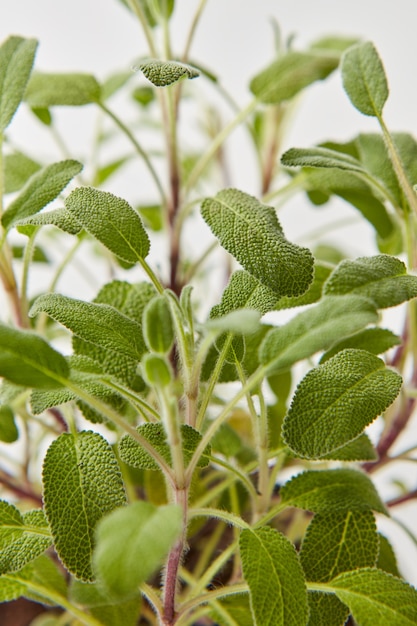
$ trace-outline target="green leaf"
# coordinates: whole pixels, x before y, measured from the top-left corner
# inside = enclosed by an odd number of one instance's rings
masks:
[[[231,276],[228,284],[222,295],[221,302],[217,305],[213,306],[210,313],[210,318],[217,318],[237,309],[254,309],[263,315],[269,311],[274,310],[276,304],[278,299],[276,293],[268,287],[264,285],[256,278],[246,271],[240,270],[234,272]]]
[[[103,101],[107,100],[123,87],[126,85],[129,80],[133,77],[133,73],[130,71],[125,71],[123,72],[118,72],[114,73],[107,77],[105,81],[101,84],[101,97]]]
[[[98,619],[103,626],[137,626],[141,604],[140,598],[139,594],[124,602],[115,602],[110,599],[107,591],[105,591],[101,585],[96,583],[86,583],[73,579],[69,590],[70,600],[78,606],[80,606]]]
[[[243,575],[249,586],[251,606],[255,626],[302,626],[307,624],[308,615],[307,594],[303,573],[294,547],[288,539],[274,529],[266,527],[255,530],[242,530],[239,543],[242,561]]]
[[[377,569],[365,568],[341,574],[329,584],[341,601],[348,605],[355,620],[362,626],[414,626],[417,622],[417,591],[405,582]]]
[[[380,58],[376,49],[372,42],[365,42],[353,46],[343,54],[341,65],[342,78],[344,87],[353,105],[362,113],[370,116],[381,117],[384,106],[389,94],[388,86],[384,68]]]
[[[95,529],[98,522],[105,514],[126,503],[126,497],[118,464],[111,447],[101,435],[87,430],[76,434],[65,433],[59,436],[48,449],[43,466],[43,478],[45,510],[49,521],[56,551],[67,569],[78,578],[87,581],[94,579],[91,563]]]
[[[99,523],[96,534],[97,544],[94,553],[94,569],[98,577],[113,597],[123,599],[137,593],[139,585],[148,579],[151,575],[160,565],[175,541],[179,537],[182,527],[182,512],[180,506],[172,505],[157,507],[144,501],[140,501],[119,509],[108,515]]]
[[[53,210],[36,214],[27,218],[20,219],[15,221],[15,225],[19,227],[19,228],[27,226],[39,226],[52,225],[72,235],[76,235],[82,232],[82,226],[68,210],[64,208],[59,208]]]
[[[52,543],[52,538],[49,530],[48,523],[42,510],[36,510],[30,511],[22,515],[16,507],[4,501],[0,501],[0,574],[14,572],[19,570],[42,554]]]
[[[143,330],[145,342],[149,350],[163,354],[167,353],[171,350],[174,340],[174,328],[169,305],[167,299],[162,295],[155,297],[149,301],[144,310],[143,315]]]
[[[254,197],[235,189],[221,190],[214,198],[204,199],[201,210],[203,217],[223,247],[235,257],[250,274],[279,295],[296,296],[305,292],[312,281],[313,258],[309,250],[292,244],[285,238],[274,208],[262,204]]]
[[[308,626],[344,626],[349,615],[349,609],[334,595],[309,590],[308,595],[309,611],[309,617]]]
[[[366,298],[355,296],[345,296],[342,301],[337,297],[326,297],[315,306],[304,311],[282,326],[273,329],[267,334],[260,347],[260,359],[263,364],[268,365],[268,373],[270,374],[289,367],[298,361],[309,357],[319,351],[327,349],[342,338],[347,337],[362,329],[369,324],[377,321],[378,317],[373,302]]]
[[[323,514],[316,514],[309,525],[302,543],[300,554],[301,563],[307,580],[314,582],[328,582],[341,573],[362,567],[374,567],[378,556],[379,542],[374,516],[371,511],[342,511],[337,513]]]
[[[182,79],[193,79],[201,75],[197,69],[185,64],[174,61],[162,61],[158,59],[149,59],[139,64],[139,68],[148,80],[154,85],[158,87],[162,87],[170,85]]]
[[[12,443],[18,439],[19,433],[15,422],[13,410],[7,405],[2,405],[4,406],[0,406],[0,441],[7,443]]]
[[[124,435],[120,441],[119,446],[119,451],[121,460],[130,466],[138,469],[159,470],[159,467],[148,452],[135,440],[129,435]],[[172,461],[171,452],[163,425],[156,423],[147,423],[137,427],[137,432],[152,444],[152,445],[167,462],[171,465]],[[186,465],[191,459],[202,438],[198,431],[187,425],[181,425],[181,432],[184,460]],[[212,452],[208,445],[198,462],[198,467],[206,467],[209,463],[207,456]]]
[[[320,363],[323,363],[342,350],[350,348],[366,350],[373,354],[381,354],[395,346],[401,344],[401,338],[396,335],[390,330],[376,327],[366,329],[337,343],[320,358]]]
[[[80,106],[98,102],[100,100],[101,92],[100,86],[95,77],[89,74],[77,73],[64,73],[60,74],[52,73],[35,73],[30,80],[26,91],[25,98],[26,102],[32,107],[37,108],[48,108],[52,106]]]
[[[40,337],[31,332],[16,329],[0,323],[0,376],[18,385],[45,389],[60,387],[63,383],[61,379],[66,378],[69,372],[65,358]]]
[[[38,43],[33,39],[26,39],[16,36],[11,36],[0,46],[0,134],[4,131],[10,123],[19,105],[23,98],[28,81],[31,73],[37,47]]]
[[[48,166],[33,175],[29,180],[17,198],[12,202],[4,213],[2,219],[3,226],[10,229],[18,221],[37,213],[57,197],[74,177],[79,174],[83,167],[81,163],[73,160],[65,160]]]
[[[12,193],[21,189],[28,179],[40,169],[41,165],[23,153],[17,151],[4,156],[4,162],[5,193]]]
[[[387,512],[371,480],[362,472],[351,469],[344,468],[330,470],[306,471],[294,477],[283,486],[280,491],[282,500],[287,506],[293,506],[319,513],[328,514],[347,510],[354,511],[373,510],[386,514]]]
[[[331,272],[331,269],[328,264],[322,264],[316,260],[314,267],[314,279],[307,291],[303,295],[296,297],[288,297],[284,296],[280,298],[274,307],[274,310],[280,310],[302,306],[314,303],[321,299],[324,284]]]
[[[378,456],[375,449],[366,433],[363,433],[358,437],[340,448],[322,456],[321,459],[325,460],[356,461],[374,461],[378,459]]]
[[[17,572],[6,574],[0,577],[0,602],[10,601],[19,597],[24,596],[36,602],[40,602],[44,604],[60,604],[60,598],[66,605],[66,582],[62,573],[54,562],[45,555],[41,555],[35,560],[29,563]]]
[[[400,260],[389,255],[378,255],[371,257],[361,257],[354,260],[344,260],[337,266],[328,279],[324,287],[324,294],[329,295],[342,295],[350,293],[364,296],[374,301],[377,308],[385,308],[395,306],[417,296],[417,276],[407,275],[405,264]]]
[[[208,330],[213,330],[219,332],[227,332],[246,335],[249,335],[256,332],[259,328],[260,313],[253,309],[237,309],[219,317],[213,317],[206,322],[205,327]]]
[[[74,190],[66,199],[65,206],[83,226],[85,230],[97,239],[120,259],[133,264],[147,256],[150,246],[148,235],[144,229],[141,219],[127,201],[112,194],[89,187],[82,187]]]
[[[281,161],[284,166],[291,167],[306,167],[329,168],[336,168],[342,170],[352,171],[357,173],[366,174],[366,171],[359,160],[345,153],[323,147],[305,148],[291,148],[281,156]]]
[[[157,16],[163,20],[169,19],[173,12],[175,4],[175,0],[144,0],[154,12]]]
[[[325,363],[310,370],[298,385],[289,410],[283,424],[283,439],[293,452],[304,458],[317,459],[338,449],[358,437],[361,432],[395,400],[401,388],[402,379],[399,374],[385,367],[384,361],[363,350],[347,349],[338,353]]]
[[[401,575],[398,568],[397,559],[393,548],[391,544],[387,538],[383,535],[379,533],[379,552],[376,567],[401,579]]]
[[[303,89],[316,81],[324,79],[337,68],[340,58],[339,54],[320,51],[303,52],[291,51],[279,58],[251,80],[250,87],[253,94],[262,102],[266,104],[276,104],[292,98]]]
[[[143,377],[146,383],[151,386],[154,386],[158,389],[163,389],[169,386],[173,379],[173,373],[170,365],[165,357],[159,354],[150,353],[146,353],[142,360],[141,365]]]
[[[41,123],[47,126],[51,126],[53,120],[52,115],[49,109],[48,108],[40,107],[31,107],[32,112]]]

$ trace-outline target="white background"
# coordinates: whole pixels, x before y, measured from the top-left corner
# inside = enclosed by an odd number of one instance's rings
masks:
[[[210,0],[198,30],[191,57],[217,72],[224,84],[243,106],[249,101],[248,80],[272,60],[273,40],[270,18],[275,18],[280,23],[284,36],[295,34],[295,47],[301,47],[326,34],[340,34],[358,36],[374,42],[383,60],[389,80],[391,94],[385,109],[386,122],[391,130],[408,131],[417,136],[417,103],[416,70],[417,48],[417,3],[411,0],[384,2],[380,0],[256,0]],[[11,34],[33,36],[41,41],[37,57],[37,68],[47,71],[86,71],[103,78],[113,71],[129,69],[133,59],[147,53],[145,41],[140,29],[123,6],[115,0],[0,0],[0,40]],[[359,114],[350,104],[342,88],[340,76],[336,74],[326,81],[311,88],[299,106],[295,124],[286,139],[285,147],[310,145],[328,139],[347,140],[361,131],[377,131],[376,122]],[[417,550],[399,529],[383,519],[380,526],[391,536],[399,551],[401,568],[407,579],[417,585]],[[316,226],[317,215],[304,209],[302,200],[298,198],[296,215],[293,201],[283,213],[284,228],[290,237],[301,239]],[[193,11],[198,4],[196,0],[177,0],[173,30],[175,51],[179,54]],[[16,121],[16,140],[23,147],[35,142],[33,153],[49,151],[31,126],[23,113],[19,112]],[[345,244],[351,246],[352,254],[373,254],[375,250],[370,230],[365,227],[360,232],[344,230]],[[237,178],[232,182],[249,192],[256,192],[256,177],[252,175],[253,162],[241,160],[243,151],[238,143],[239,166],[232,169]],[[92,121],[85,113],[76,117],[68,141],[81,156],[84,136],[88,135]],[[395,510],[395,514],[417,530],[417,506],[410,504]],[[417,477],[412,465],[407,463],[401,476],[412,489],[416,487]],[[126,188],[125,197],[133,192]]]

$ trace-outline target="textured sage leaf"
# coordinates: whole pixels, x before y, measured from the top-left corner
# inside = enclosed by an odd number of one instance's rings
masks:
[[[152,353],[146,353],[143,357],[141,363],[141,369],[144,380],[149,386],[153,386],[157,389],[163,389],[169,386],[173,379],[173,373],[170,365],[164,355]]]
[[[328,514],[345,510],[355,511],[372,510],[386,514],[386,509],[378,494],[372,481],[363,473],[353,469],[342,468],[333,470],[307,471],[296,476],[286,483],[280,490],[282,502],[290,506],[294,506],[318,513]]]
[[[203,217],[223,247],[235,257],[250,274],[279,295],[298,296],[307,290],[313,278],[313,258],[309,250],[291,243],[285,238],[274,208],[262,204],[254,197],[235,189],[221,190],[214,198],[208,198],[203,201],[201,211]]]
[[[283,424],[283,439],[293,452],[304,458],[317,459],[338,449],[354,439],[396,399],[401,387],[402,379],[399,374],[385,367],[385,362],[365,350],[345,349],[324,363],[310,370],[298,385],[290,407]]]
[[[2,219],[3,226],[10,229],[17,221],[37,213],[57,197],[68,184],[82,169],[82,164],[73,160],[65,160],[48,166],[36,173],[30,178],[17,198],[12,202],[4,213]]]
[[[249,335],[256,332],[259,329],[260,313],[253,309],[237,309],[219,317],[213,317],[206,322],[206,328],[212,330],[219,332],[227,332],[239,334]]]
[[[182,526],[182,512],[180,506],[172,505],[157,507],[142,500],[125,507],[120,508],[102,519],[97,528],[96,535],[96,546],[93,557],[95,573],[111,595],[120,599],[126,598],[138,592],[138,586],[149,578],[153,572],[157,569],[180,534]]]
[[[309,590],[308,594],[309,612],[309,617],[308,626],[344,626],[349,615],[349,608],[345,605],[334,595]]]
[[[372,301],[364,297],[352,296],[345,296],[343,300],[335,297],[325,297],[315,306],[300,313],[287,323],[270,331],[266,336],[261,345],[259,354],[261,363],[268,365],[268,372],[272,373],[289,367],[298,361],[309,357],[321,350],[327,349],[342,338],[347,337],[361,330],[369,324],[377,322],[378,316]]]
[[[325,514],[316,514],[311,521],[307,529],[300,552],[300,560],[307,580],[314,582],[328,582],[341,573],[363,567],[374,567],[377,560],[379,548],[379,541],[374,516],[371,511],[342,511],[337,513]]]
[[[124,435],[119,444],[119,451],[121,460],[130,466],[138,469],[159,470],[159,466],[142,446],[129,435]],[[152,444],[152,445],[166,461],[170,464],[172,463],[171,452],[167,439],[165,431],[162,424],[152,423],[147,423],[137,427],[137,432]],[[184,459],[185,465],[189,462],[201,440],[201,434],[190,426],[186,425],[181,425],[181,433]],[[207,457],[211,452],[210,447],[208,445],[198,462],[198,467],[205,467],[210,463]]]
[[[393,548],[389,540],[383,535],[379,533],[379,550],[377,562],[376,567],[401,579],[401,575],[398,568],[397,559]]]
[[[97,618],[102,626],[137,626],[141,605],[141,600],[139,594],[126,601],[119,602],[115,602],[110,599],[107,591],[98,583],[86,583],[73,579],[69,590],[70,600],[87,612]]]
[[[329,265],[316,260],[314,267],[314,279],[307,291],[303,295],[296,297],[288,297],[284,296],[280,298],[274,306],[274,310],[279,310],[303,306],[314,303],[321,299],[323,286],[328,277],[331,272]]]
[[[16,36],[11,36],[0,46],[0,134],[4,131],[10,123],[19,105],[23,98],[28,81],[31,73],[37,47],[37,41],[33,39],[26,39]]]
[[[31,388],[51,388],[60,387],[63,383],[61,379],[68,376],[69,370],[65,358],[44,340],[32,332],[16,329],[0,323],[0,376],[13,383]]]
[[[350,348],[366,350],[373,354],[381,354],[401,343],[401,338],[390,330],[377,327],[366,329],[337,343],[320,358],[320,363],[323,363],[342,350]]]
[[[48,108],[52,106],[80,106],[96,102],[100,100],[101,91],[100,86],[95,77],[89,74],[75,73],[64,73],[60,74],[50,73],[34,73],[30,80],[26,91],[25,98],[26,102],[33,108]]]
[[[222,295],[221,302],[211,308],[210,318],[216,318],[226,314],[234,310],[244,308],[259,311],[262,315],[274,309],[278,299],[276,293],[262,283],[248,272],[242,270],[238,270],[233,273],[227,286]]]
[[[308,616],[307,593],[304,577],[297,554],[291,542],[276,530],[268,527],[264,527],[256,530],[242,530],[239,543],[244,577],[249,587],[251,607],[255,626],[302,626],[307,624]]]
[[[316,81],[324,79],[337,68],[341,55],[334,53],[313,51],[307,52],[290,51],[275,61],[251,80],[250,87],[253,94],[262,102],[268,104],[276,104],[292,98],[303,89]]]
[[[170,85],[182,79],[193,79],[199,76],[199,72],[197,69],[185,64],[170,60],[164,61],[157,59],[148,59],[140,64],[139,68],[148,80],[154,85],[158,87],[162,87]]]
[[[325,283],[324,290],[325,295],[344,295],[350,293],[364,296],[374,301],[377,308],[385,308],[395,306],[417,296],[417,276],[407,275],[405,264],[400,260],[389,255],[378,255],[370,257],[360,257],[354,260],[344,260],[336,268]]]
[[[369,438],[366,433],[362,433],[360,436],[341,447],[321,457],[321,459],[326,460],[353,461],[374,461],[378,459],[377,453]]]
[[[97,239],[119,258],[128,263],[136,263],[139,259],[143,259],[147,256],[150,246],[149,239],[139,216],[127,201],[110,193],[95,189],[91,187],[81,187],[74,190],[66,199],[65,206],[83,226],[85,230]]]
[[[19,435],[17,427],[15,422],[13,409],[6,405],[2,405],[0,408],[0,441],[7,443],[11,443],[17,440]]]
[[[23,153],[15,151],[4,156],[4,177],[5,193],[12,193],[20,190],[29,178],[41,168],[41,165]]]
[[[173,344],[174,338],[174,328],[169,306],[167,299],[162,295],[156,297],[149,301],[144,310],[143,315],[143,330],[145,342],[149,350],[163,354],[169,352]]]
[[[228,596],[213,604],[209,614],[210,618],[214,620],[215,624],[221,624],[223,619],[225,621],[225,615],[231,618],[230,620],[230,624],[242,626],[253,626],[253,621],[250,606],[249,594],[240,593]]]
[[[307,167],[334,168],[351,171],[363,174],[367,172],[358,160],[349,155],[324,147],[304,148],[292,148],[283,154],[281,160],[282,164],[288,167]]]
[[[3,574],[20,570],[28,563],[36,558],[44,552],[52,543],[52,538],[49,529],[48,523],[42,510],[36,510],[30,511],[22,515],[16,507],[4,501],[0,501],[0,574]]]
[[[414,626],[417,622],[417,591],[410,585],[399,579],[378,569],[365,568],[341,574],[329,583],[339,599],[348,606],[356,622],[363,626]]]
[[[82,232],[82,226],[69,211],[64,208],[60,208],[49,211],[35,214],[27,218],[17,219],[13,222],[21,230],[22,227],[51,225],[55,226],[61,230],[72,235],[76,235]]]
[[[94,540],[95,527],[103,515],[126,503],[126,497],[118,464],[110,444],[99,434],[87,430],[76,434],[63,433],[50,446],[44,459],[43,472],[44,504],[54,541],[55,549],[66,568],[78,578],[89,582],[94,578],[91,563]]]
[[[65,606],[67,593],[66,582],[64,576],[56,564],[49,558],[45,555],[41,555],[18,571],[0,576],[0,602],[4,602],[16,599],[21,596],[25,597],[39,603],[59,605],[61,598]]]
[[[342,78],[344,87],[353,105],[362,113],[366,115],[380,117],[389,94],[388,86],[384,68],[380,58],[376,49],[372,42],[366,42],[354,45],[343,54],[341,65]]]

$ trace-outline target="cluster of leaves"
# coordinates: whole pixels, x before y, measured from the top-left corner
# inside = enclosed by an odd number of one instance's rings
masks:
[[[142,117],[160,105],[168,154],[169,184],[165,187],[149,155],[130,128],[108,107],[107,100],[129,81],[125,73],[101,83],[88,74],[44,74],[32,71],[37,43],[14,35],[0,47],[0,103],[1,279],[10,300],[10,315],[0,323],[0,438],[9,444],[21,437],[26,456],[19,477],[0,467],[0,479],[15,501],[0,501],[0,603],[21,597],[65,611],[69,623],[96,626],[151,624],[186,626],[203,622],[228,626],[343,626],[349,618],[362,626],[405,626],[417,623],[417,592],[400,576],[389,540],[378,532],[375,516],[391,514],[367,473],[392,460],[389,450],[412,414],[415,400],[402,388],[404,375],[412,385],[417,378],[416,278],[399,258],[405,252],[409,269],[415,269],[417,199],[415,195],[417,143],[407,134],[390,135],[382,115],[389,87],[374,45],[327,37],[301,52],[286,48],[249,83],[254,100],[217,134],[200,157],[181,154],[175,126],[185,82],[200,75],[184,53],[181,62],[157,56],[155,30],[162,26],[167,40],[174,1],[126,0],[125,4],[142,22],[152,55],[138,65],[152,85],[134,89]],[[379,254],[332,263],[287,239],[271,201],[287,188],[278,186],[280,130],[295,97],[312,83],[324,79],[340,65],[346,93],[357,110],[378,119],[382,133],[361,135],[347,144],[327,143],[312,149],[291,149],[281,157],[294,189],[306,191],[314,204],[323,204],[336,194],[351,204],[375,228]],[[6,132],[22,100],[46,128],[54,128],[53,107],[95,105],[117,124],[145,165],[159,197],[154,205],[134,208],[128,201],[98,187],[131,159],[131,154],[96,169],[90,180],[65,195],[65,188],[83,171],[81,163],[68,159],[43,166],[11,147]],[[259,159],[261,187],[269,202],[234,188],[216,190],[201,202],[200,215],[222,247],[239,265],[203,323],[191,290],[205,279],[198,272],[213,246],[196,260],[188,259],[180,245],[181,230],[204,185],[212,184],[207,165],[223,166],[219,149],[235,126],[246,120]],[[71,252],[92,241],[122,276],[104,283],[91,303],[55,292],[62,267],[57,271],[50,290],[29,302],[27,291],[29,266],[36,264],[35,245],[53,227],[75,242]],[[153,231],[165,228],[169,251],[169,280],[164,280],[148,262]],[[382,310],[409,302],[404,337],[380,327]],[[27,457],[33,453],[32,432],[52,440],[43,458],[41,487]],[[267,312],[296,308],[290,320],[276,327],[261,320]],[[374,447],[365,430],[376,418],[388,416],[381,440]],[[22,284],[16,282],[19,254],[13,243],[16,232],[25,237]],[[65,330],[72,343],[71,355],[63,355],[50,341]],[[145,275],[139,283],[128,279],[134,266]],[[64,193],[62,207],[43,209]],[[44,624],[62,623],[47,611]],[[202,76],[216,85],[218,78],[201,69]]]

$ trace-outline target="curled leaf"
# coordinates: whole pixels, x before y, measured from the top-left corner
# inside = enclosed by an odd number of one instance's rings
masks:
[[[168,86],[182,79],[192,79],[199,76],[198,70],[188,65],[174,61],[163,61],[156,59],[148,59],[140,64],[139,68],[148,80],[154,85],[158,87]]]

